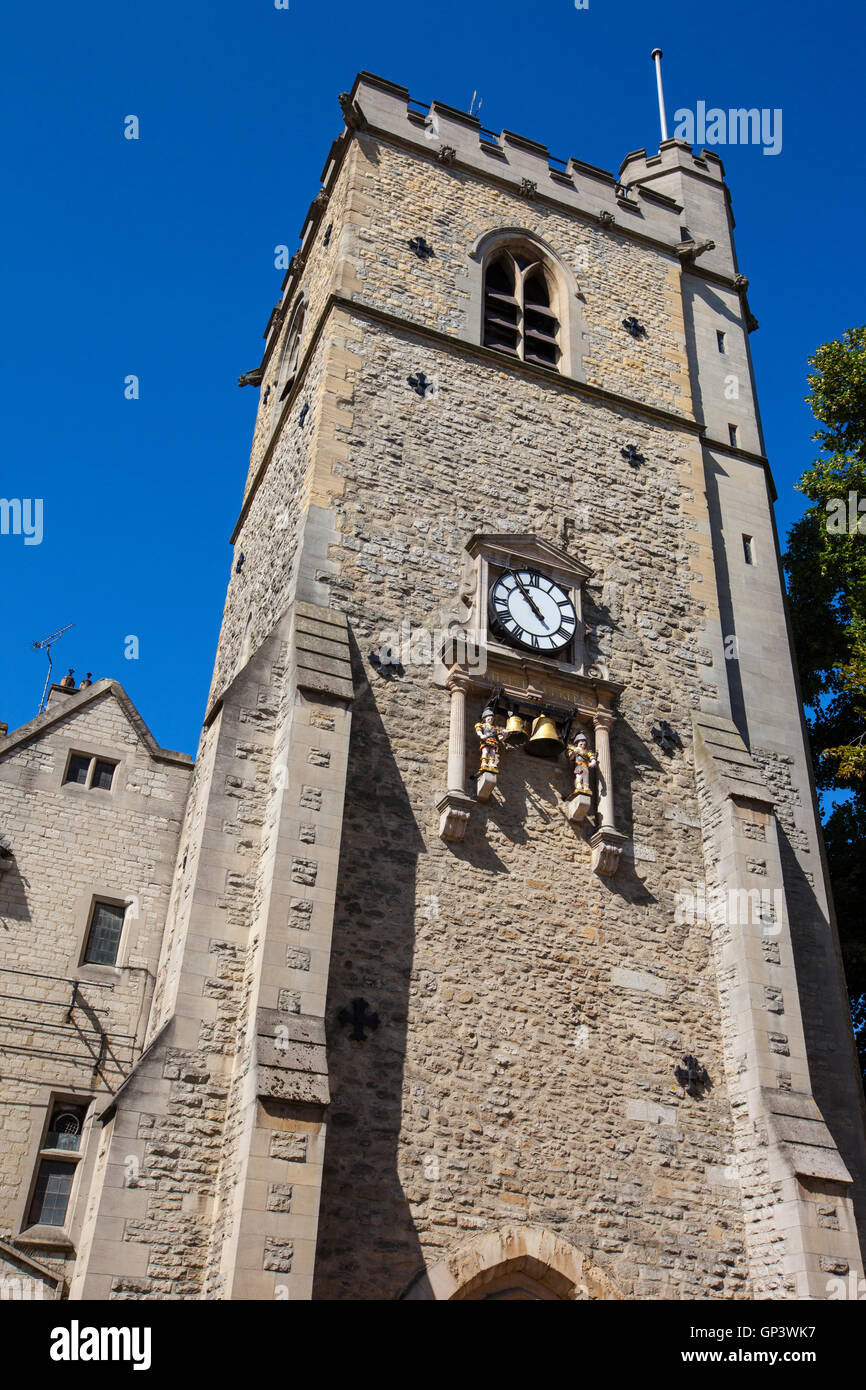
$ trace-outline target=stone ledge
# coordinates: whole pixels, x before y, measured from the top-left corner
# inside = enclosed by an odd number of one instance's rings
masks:
[[[771,1131],[785,1159],[797,1176],[831,1180],[850,1185],[852,1179],[817,1105],[811,1095],[800,1092],[779,1092],[763,1087],[761,1092]]]
[[[257,1066],[256,1092],[258,1096],[321,1105],[329,1105],[330,1097],[328,1083],[324,1019],[307,1015],[292,1015],[272,1009],[260,1008],[257,1012],[256,1062]]]
[[[695,712],[692,717],[697,749],[702,749],[721,785],[726,797],[741,797],[764,804],[771,809],[775,799],[765,784],[762,771],[754,761],[734,723],[720,716]]]

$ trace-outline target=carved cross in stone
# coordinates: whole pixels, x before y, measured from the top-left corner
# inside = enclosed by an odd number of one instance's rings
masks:
[[[693,1097],[700,1097],[701,1089],[709,1084],[710,1079],[706,1070],[693,1055],[687,1054],[682,1059],[683,1065],[675,1067],[674,1074],[679,1084]]]
[[[651,730],[652,737],[666,754],[672,754],[676,748],[682,746],[680,738],[666,720],[659,721],[660,727],[654,726]]]
[[[432,390],[433,383],[427,379],[425,373],[421,372],[407,378],[408,383],[418,395],[423,398],[427,396],[428,392]]]
[[[637,467],[644,462],[644,457],[640,452],[635,444],[632,443],[621,449],[621,454],[623,458],[627,459],[631,466]]]
[[[366,1040],[365,1028],[375,1031],[379,1025],[379,1014],[369,1012],[369,1006],[366,1000],[362,998],[354,998],[350,1009],[344,1007],[340,1011],[338,1017],[340,1024],[344,1026],[351,1024],[352,1030],[350,1035],[353,1040],[362,1041]]]
[[[409,247],[416,255],[419,259],[426,260],[432,258],[435,254],[434,250],[429,244],[424,237],[419,235],[411,239],[408,243]]]

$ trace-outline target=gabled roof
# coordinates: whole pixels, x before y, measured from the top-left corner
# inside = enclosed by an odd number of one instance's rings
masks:
[[[193,765],[194,760],[189,754],[165,749],[159,746],[130,698],[120,683],[107,677],[69,695],[0,741],[0,760],[13,749],[38,738],[54,725],[104,695],[109,694],[117,701],[138,737],[154,760],[188,768]]]

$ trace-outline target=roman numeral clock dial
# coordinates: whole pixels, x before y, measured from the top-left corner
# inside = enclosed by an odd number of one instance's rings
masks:
[[[570,643],[576,631],[577,617],[574,606],[564,589],[548,577],[534,571],[522,569],[504,571],[491,585],[489,596],[490,623],[498,636],[512,645],[543,655],[559,654]]]

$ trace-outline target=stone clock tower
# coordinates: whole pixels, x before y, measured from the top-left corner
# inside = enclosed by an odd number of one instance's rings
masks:
[[[97,1105],[70,1288],[72,1297],[345,1299],[826,1298],[830,1280],[863,1275],[856,1223],[866,1218],[863,1106],[792,663],[764,448],[748,348],[754,322],[733,247],[731,203],[718,157],[675,140],[627,156],[617,176],[577,160],[555,161],[541,145],[362,73],[342,102],[345,128],[332,147],[267,332],[263,364],[241,379],[261,393],[213,682],[178,846],[144,1050],[121,1087]]]

